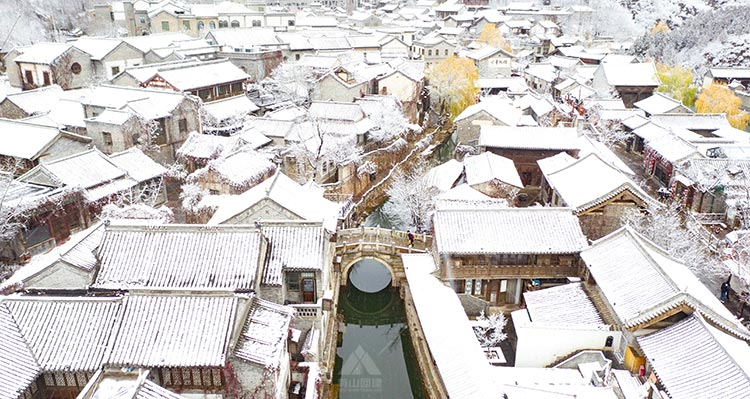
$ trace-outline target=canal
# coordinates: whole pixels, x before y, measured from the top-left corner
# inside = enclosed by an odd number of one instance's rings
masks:
[[[389,229],[406,230],[408,226],[403,226],[392,220],[382,209],[388,201],[386,201],[373,209],[362,224],[367,227],[379,227]],[[454,133],[443,142],[435,148],[429,157],[431,165],[438,165],[453,159],[456,147],[456,134]]]
[[[425,397],[414,352],[407,327],[403,301],[400,297],[398,288],[392,286],[390,270],[378,261],[371,259],[362,259],[353,266],[348,276],[348,284],[342,288],[339,297],[339,311],[344,319],[344,330],[339,335],[332,393],[334,398],[348,399],[371,398],[380,398],[417,399]]]

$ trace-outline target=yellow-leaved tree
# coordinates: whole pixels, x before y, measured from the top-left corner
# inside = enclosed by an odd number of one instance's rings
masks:
[[[690,107],[694,104],[697,92],[697,88],[693,83],[693,74],[691,70],[680,66],[673,66],[662,64],[656,64],[657,74],[662,83],[657,90],[679,101],[684,105]]]
[[[499,30],[495,24],[485,24],[477,40],[479,42],[493,47],[500,48],[509,52],[512,52],[512,47],[509,42],[506,41]]]
[[[440,111],[444,112],[448,111],[452,117],[456,117],[468,106],[476,103],[479,90],[476,84],[479,75],[478,70],[473,60],[453,55],[434,66],[429,73],[429,79],[430,91],[433,103],[438,106]]]
[[[750,115],[745,111],[741,110],[741,99],[736,95],[725,85],[717,83],[713,83],[702,91],[695,104],[698,113],[725,113],[730,125],[738,129],[744,130],[750,122]]]
[[[659,20],[654,26],[651,30],[651,35],[655,35],[659,33],[667,33],[671,30],[670,29],[666,22],[662,20]]]

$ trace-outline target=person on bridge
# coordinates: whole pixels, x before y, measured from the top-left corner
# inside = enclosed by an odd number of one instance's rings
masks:
[[[412,246],[413,248],[414,242],[414,236],[409,229],[407,232],[407,236],[410,242],[410,246]]]

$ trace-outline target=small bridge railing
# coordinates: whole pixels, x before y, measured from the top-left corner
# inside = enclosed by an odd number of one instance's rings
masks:
[[[410,243],[407,232],[393,230],[375,227],[361,227],[356,229],[348,229],[340,230],[337,234],[337,243],[336,247],[337,251],[346,252],[357,251],[368,252],[372,251],[380,253],[392,254],[399,253],[426,252],[432,244],[432,235],[414,234],[414,245]]]

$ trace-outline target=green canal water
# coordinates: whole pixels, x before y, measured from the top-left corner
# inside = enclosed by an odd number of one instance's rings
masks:
[[[419,373],[419,368],[407,328],[403,302],[399,295],[399,290],[390,285],[390,272],[376,260],[364,259],[354,266],[349,276],[349,284],[341,289],[339,300],[339,311],[344,316],[345,330],[339,336],[333,382],[341,399],[380,398],[396,399],[425,398]]]

